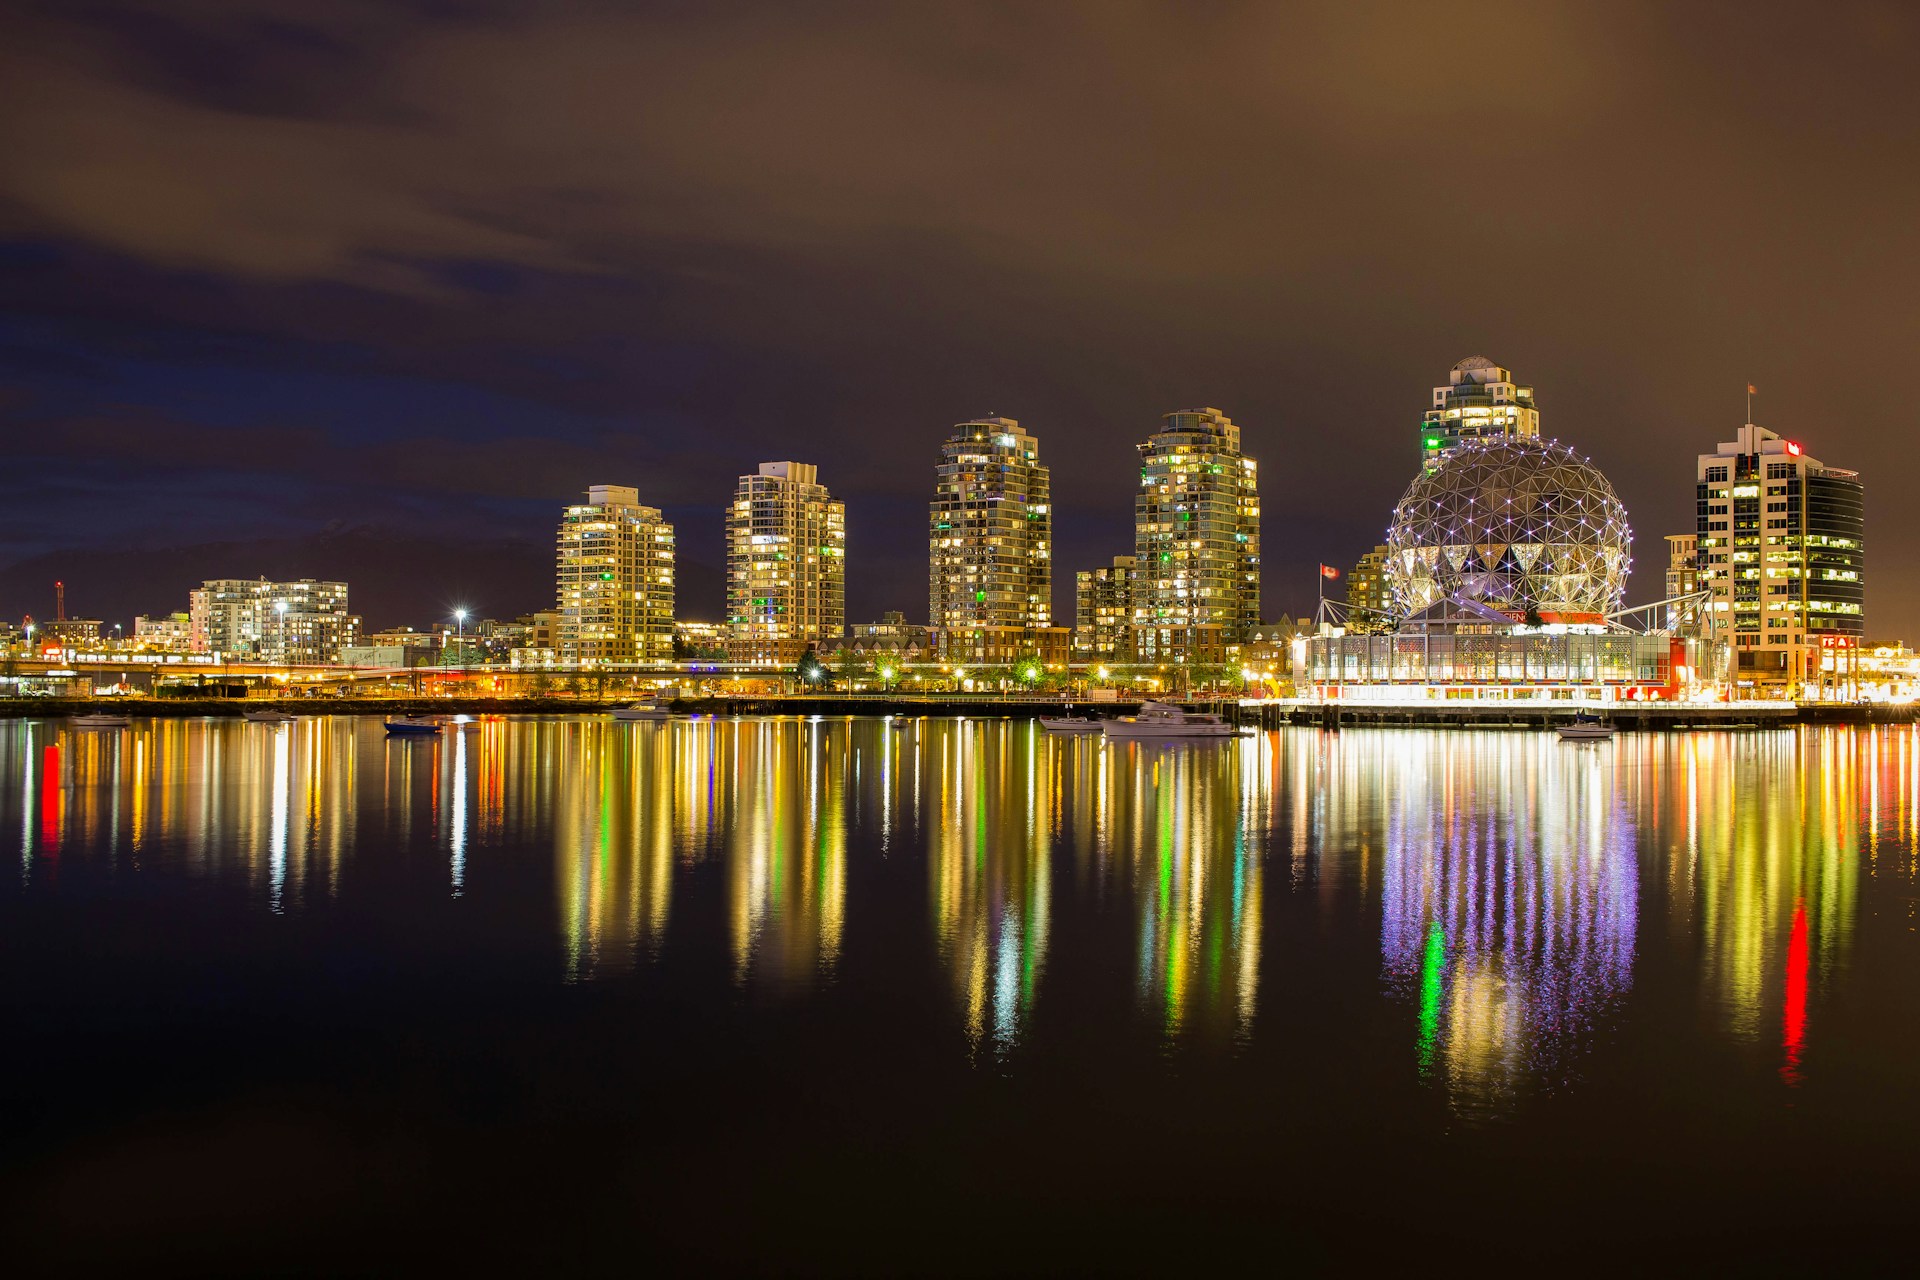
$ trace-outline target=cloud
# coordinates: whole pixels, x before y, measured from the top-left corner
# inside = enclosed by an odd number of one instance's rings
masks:
[[[16,32],[0,62],[14,106],[0,120],[8,157],[0,191],[26,221],[160,264],[210,266],[268,278],[337,277],[388,288],[424,287],[407,262],[468,258],[587,272],[617,269],[658,239],[828,252],[911,231],[955,238],[1014,261],[1136,274],[1299,267],[1339,233],[1348,194],[1307,174],[1391,160],[1413,141],[1442,146],[1498,115],[1509,150],[1608,100],[1601,28],[1531,6],[1489,5],[1444,19],[1426,6],[1160,8],[1095,4],[1000,10],[730,8],[705,21],[596,5],[495,6],[463,21],[403,11],[382,21],[358,6],[327,16],[283,4],[187,6],[171,24],[38,21]],[[1455,61],[1497,45],[1501,72],[1481,75]],[[262,56],[280,77],[245,70]]]
[[[1264,466],[1272,611],[1296,602],[1319,561],[1348,561],[1375,540],[1412,464],[1416,410],[1453,360],[1483,350],[1538,386],[1548,430],[1596,456],[1634,513],[1645,567],[1660,533],[1691,521],[1690,457],[1725,434],[1749,380],[1763,384],[1762,418],[1870,477],[1899,474],[1907,451],[1903,357],[1920,321],[1920,268],[1908,246],[1920,192],[1905,121],[1920,117],[1911,63],[1920,22],[1901,5],[1832,5],[1812,24],[1793,6],[1449,4],[633,5],[602,3],[47,2],[0,18],[0,237],[46,245],[46,263],[5,261],[0,307],[39,336],[6,366],[12,416],[60,439],[15,454],[50,477],[95,464],[133,509],[166,501],[184,456],[228,458],[228,479],[323,486],[324,502],[519,509],[539,537],[543,507],[594,481],[639,482],[688,514],[687,545],[715,556],[712,504],[758,459],[812,459],[853,506],[855,612],[913,605],[925,567],[896,515],[923,500],[932,450],[948,424],[993,408],[1033,425],[1054,465],[1063,572],[1125,548],[1133,445],[1167,408],[1211,402],[1232,412]],[[1900,566],[1920,544],[1920,514],[1875,500],[1876,610],[1920,591]]]

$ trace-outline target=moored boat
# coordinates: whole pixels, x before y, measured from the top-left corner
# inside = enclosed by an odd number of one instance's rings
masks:
[[[1610,740],[1614,735],[1615,729],[1590,713],[1582,712],[1576,714],[1572,721],[1557,727],[1559,739],[1566,741],[1599,741]]]
[[[1052,717],[1039,716],[1039,723],[1046,732],[1066,734],[1077,733],[1098,733],[1102,731],[1103,722],[1092,717],[1068,715]]]
[[[437,720],[426,717],[413,716],[389,717],[383,724],[389,736],[408,736],[436,734],[442,730],[442,724]]]
[[[1129,739],[1215,739],[1238,736],[1238,727],[1213,714],[1194,712],[1169,704],[1150,702],[1143,704],[1136,716],[1125,716],[1104,722],[1101,727],[1106,737]]]
[[[73,716],[70,721],[73,726],[79,728],[119,728],[130,727],[132,723],[131,717],[122,714],[108,713],[87,713]]]
[[[242,711],[242,719],[252,723],[278,724],[291,722],[296,718],[285,712],[271,708],[266,709]]]
[[[653,703],[642,702],[614,708],[611,713],[613,718],[618,721],[664,721],[671,718],[671,712]]]

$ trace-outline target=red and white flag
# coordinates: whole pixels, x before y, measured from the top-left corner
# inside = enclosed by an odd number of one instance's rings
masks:
[[[1333,567],[1322,564],[1319,567],[1322,578],[1331,580],[1338,579],[1340,575],[1340,571]]]

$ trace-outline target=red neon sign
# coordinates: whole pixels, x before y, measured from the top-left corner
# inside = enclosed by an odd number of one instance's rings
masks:
[[[1802,453],[1802,448],[1796,443],[1788,441],[1785,446],[1788,453],[1793,456],[1800,456]]]

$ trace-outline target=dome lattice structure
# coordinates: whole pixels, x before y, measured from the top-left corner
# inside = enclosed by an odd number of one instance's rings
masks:
[[[1404,617],[1455,594],[1501,610],[1566,615],[1601,615],[1617,611],[1623,603],[1630,562],[1631,535],[1625,509],[1603,473],[1564,445],[1535,438],[1504,437],[1464,441],[1415,479],[1396,508],[1388,535],[1388,574],[1396,607]]]

